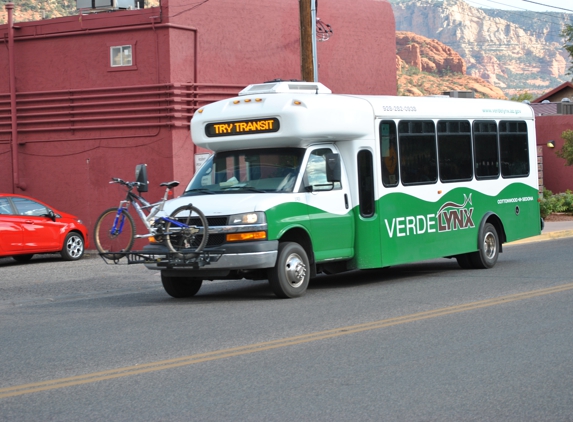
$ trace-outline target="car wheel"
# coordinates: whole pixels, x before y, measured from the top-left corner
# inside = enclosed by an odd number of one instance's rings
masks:
[[[71,261],[80,259],[84,253],[84,239],[79,233],[75,232],[70,232],[66,237],[64,242],[64,246],[61,252],[62,258],[67,261]]]
[[[13,259],[18,262],[23,263],[30,261],[34,254],[27,254],[23,255],[16,255],[12,256]]]

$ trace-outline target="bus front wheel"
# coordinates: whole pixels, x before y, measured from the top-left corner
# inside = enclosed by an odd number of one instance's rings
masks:
[[[279,244],[277,260],[275,267],[269,269],[268,274],[269,283],[275,295],[281,298],[292,298],[304,295],[308,287],[310,276],[310,269],[309,260],[305,250],[299,244],[292,242],[283,242]]]
[[[498,260],[500,247],[499,237],[496,228],[490,223],[486,223],[480,232],[479,243],[479,250],[470,255],[472,266],[477,269],[485,269],[492,268]]]

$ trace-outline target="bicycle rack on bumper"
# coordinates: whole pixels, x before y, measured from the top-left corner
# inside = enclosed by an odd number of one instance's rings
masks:
[[[203,251],[199,253],[195,252],[161,252],[139,251],[99,253],[100,257],[108,264],[121,264],[121,259],[126,258],[126,264],[153,264],[161,268],[169,269],[179,267],[199,268],[219,260],[224,252],[224,250],[211,250],[207,251]]]

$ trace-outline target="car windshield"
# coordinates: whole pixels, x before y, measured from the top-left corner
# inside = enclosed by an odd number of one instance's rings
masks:
[[[260,149],[222,152],[217,153],[207,160],[192,180],[186,190],[184,196],[200,194],[258,192],[256,193],[279,192],[292,192],[299,172],[305,149],[297,148],[277,148],[275,149]]]

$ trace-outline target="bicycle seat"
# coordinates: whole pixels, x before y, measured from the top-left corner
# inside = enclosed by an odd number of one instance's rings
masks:
[[[181,183],[178,181],[172,181],[170,182],[165,182],[160,184],[160,186],[165,186],[170,189],[178,186]]]

